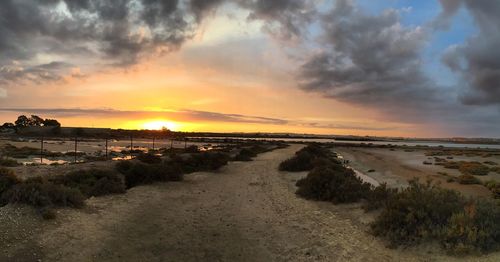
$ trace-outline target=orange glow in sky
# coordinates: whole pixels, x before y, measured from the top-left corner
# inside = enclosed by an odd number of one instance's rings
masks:
[[[143,123],[142,126],[143,129],[152,130],[162,130],[163,128],[167,128],[168,130],[175,131],[180,131],[182,127],[179,123],[171,122],[173,121],[163,120],[151,120],[153,121],[148,121]]]

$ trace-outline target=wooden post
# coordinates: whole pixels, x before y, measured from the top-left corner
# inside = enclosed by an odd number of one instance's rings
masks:
[[[75,145],[74,154],[75,152],[74,159],[74,163],[77,163],[77,143],[78,141],[76,135],[75,137]]]
[[[170,149],[173,149],[173,139],[171,139]]]
[[[185,145],[184,149],[187,149],[187,138],[184,138]]]
[[[153,141],[152,148],[153,152],[155,149],[155,137],[153,137]]]
[[[131,134],[130,139],[130,157],[132,157],[133,143],[133,137]]]
[[[43,164],[43,147],[44,139],[42,136],[41,140],[41,144],[40,157],[40,163]]]
[[[108,160],[108,138],[106,138],[105,143],[105,159]]]

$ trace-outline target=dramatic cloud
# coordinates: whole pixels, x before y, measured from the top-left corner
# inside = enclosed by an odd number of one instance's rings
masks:
[[[192,19],[178,1],[154,1],[150,0],[136,1],[129,0],[109,1],[92,0],[70,1],[46,0],[42,1],[32,0],[15,1],[8,0],[0,2],[0,69],[0,81],[10,81],[22,79],[26,76],[33,81],[56,80],[61,78],[61,71],[43,67],[47,64],[60,63],[54,61],[61,61],[65,63],[82,62],[96,65],[101,64],[130,65],[136,63],[141,57],[177,49],[184,41],[193,35]]]
[[[304,31],[307,25],[312,22],[317,12],[315,8],[315,2],[311,0],[275,0],[271,1],[267,0],[238,0],[241,6],[252,10],[248,18],[251,20],[264,20],[266,23],[264,30],[273,35],[285,40],[299,40],[305,35]]]
[[[421,70],[420,53],[426,41],[427,36],[423,29],[416,27],[405,27],[399,23],[399,12],[395,10],[386,10],[380,15],[370,15],[356,8],[352,1],[339,0],[332,11],[322,18],[322,26],[324,33],[322,37],[323,50],[314,55],[302,66],[299,80],[304,90],[318,92],[341,101],[371,106],[392,110],[396,107],[409,111],[419,107],[423,107],[436,98],[435,89]]]
[[[231,3],[250,10],[249,20],[265,20],[265,30],[273,34],[286,39],[299,38],[305,26],[312,18],[314,6],[310,0],[247,1],[237,0],[112,0],[24,0],[20,1],[6,0],[0,3],[0,85],[7,85],[5,81],[24,80],[31,80],[37,83],[47,80],[59,80],[68,70],[45,70],[39,66],[57,61],[73,64],[78,68],[80,63],[87,65],[93,70],[103,65],[126,66],[136,64],[143,58],[176,50],[185,42],[196,34],[199,25],[205,16],[214,12],[217,7],[224,3]]]
[[[83,116],[106,117],[128,117],[132,118],[137,117],[159,117],[170,118],[182,121],[201,121],[224,122],[255,123],[262,124],[268,124],[283,125],[289,122],[286,120],[273,118],[235,114],[228,114],[213,112],[190,110],[162,111],[132,111],[108,109],[91,109],[69,108],[0,108],[0,111],[9,112],[15,112],[23,114],[48,114],[54,117],[79,117]]]
[[[11,112],[19,114],[32,115],[48,115],[51,117],[59,117],[63,118],[70,117],[82,117],[103,118],[107,119],[124,117],[122,118],[132,119],[136,118],[140,119],[147,118],[163,118],[175,121],[214,122],[252,124],[300,126],[301,127],[320,129],[354,130],[381,131],[396,130],[402,127],[393,125],[382,127],[373,127],[350,121],[318,122],[298,120],[294,120],[234,114],[193,110],[176,110],[154,111],[135,111],[107,109],[55,108],[0,108],[0,112]]]
[[[467,104],[474,104],[478,105],[489,104],[500,104],[500,48],[499,50],[500,42],[500,2],[496,1],[482,0],[441,0],[443,8],[443,12],[440,16],[441,22],[447,24],[454,14],[458,11],[460,6],[464,5],[473,17],[479,29],[478,35],[470,38],[463,44],[450,47],[444,55],[442,61],[453,71],[459,74],[464,80],[467,85],[465,93],[462,97],[462,101]]]

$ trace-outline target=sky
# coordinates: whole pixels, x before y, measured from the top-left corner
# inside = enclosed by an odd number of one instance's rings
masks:
[[[156,129],[163,127],[178,131],[235,132],[272,132],[419,137],[500,137],[500,15],[500,1],[482,0],[448,0],[430,1],[408,0],[94,0],[2,0],[0,4],[0,122],[14,122],[19,114],[35,114],[45,118],[56,118],[65,126],[107,127],[111,128]]]

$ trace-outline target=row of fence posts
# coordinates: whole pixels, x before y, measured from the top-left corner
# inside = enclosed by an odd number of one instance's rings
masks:
[[[74,137],[74,163],[77,163],[78,159],[78,137]],[[40,152],[40,163],[43,164],[44,148],[44,137],[41,137]],[[105,159],[108,160],[108,155],[109,157],[108,150],[108,138],[106,138],[105,141]],[[132,153],[134,147],[133,144],[133,136],[131,136],[130,139],[130,149],[129,153],[132,158],[133,151]],[[155,142],[156,138],[154,136],[152,139],[152,149],[154,152],[155,148]],[[184,149],[188,148],[187,147],[187,143],[188,139],[184,137]],[[173,147],[173,143],[175,139],[170,139],[170,149],[174,148]]]

